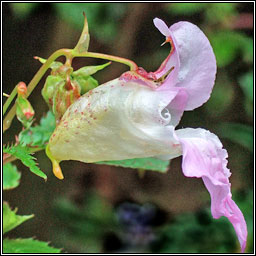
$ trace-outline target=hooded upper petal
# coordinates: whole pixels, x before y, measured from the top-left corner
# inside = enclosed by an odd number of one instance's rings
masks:
[[[151,157],[159,155],[169,155],[171,159],[181,154],[181,149],[179,144],[173,136],[174,126],[168,125],[171,120],[171,115],[166,107],[172,100],[176,96],[177,92],[171,92],[156,91],[146,86],[131,81],[127,82],[121,79],[115,79],[96,88],[81,97],[67,109],[60,123],[51,137],[49,144],[49,149],[53,157],[57,160],[77,160],[85,162],[94,162],[106,160],[118,160],[145,157]]]
[[[247,235],[247,227],[243,215],[238,207],[232,199],[229,178],[231,174],[227,166],[227,151],[221,147],[222,145],[217,136],[203,129],[195,129],[187,128],[187,129],[176,130],[177,139],[181,142],[183,152],[182,169],[185,176],[192,177],[202,178],[206,187],[210,193],[211,199],[211,211],[214,218],[219,218],[223,216],[227,217],[232,224],[235,230],[240,243],[242,252],[244,251],[246,245]]]
[[[162,34],[166,36],[166,40],[170,42],[171,44],[171,50],[168,56],[167,57],[160,66],[157,71],[149,73],[151,74],[151,75],[157,79],[158,79],[166,74],[171,70],[172,70],[168,77],[168,79],[169,83],[164,83],[166,84],[161,86],[161,90],[170,89],[170,87],[174,87],[176,83],[180,65],[179,57],[177,49],[177,43],[175,37],[172,32],[162,20],[158,18],[153,19],[154,24]],[[165,88],[165,85],[167,85],[167,88]]]
[[[173,48],[171,52],[157,71],[152,73],[158,78],[159,78],[172,68],[173,68],[169,75],[170,79],[166,78],[166,82],[158,89],[163,90],[170,89],[174,87],[182,87],[186,89],[188,94],[188,100],[184,110],[192,110],[200,106],[208,100],[209,98],[214,84],[216,72],[216,60],[211,46],[205,34],[195,25],[189,22],[179,22],[172,25],[169,29],[169,34],[167,31],[167,27],[164,22],[157,18],[153,21],[160,32],[171,39]]]

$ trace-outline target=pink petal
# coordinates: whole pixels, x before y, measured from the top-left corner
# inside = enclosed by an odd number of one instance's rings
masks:
[[[232,199],[231,190],[231,185],[229,182],[229,178],[231,174],[227,166],[227,153],[225,149],[223,149],[220,141],[217,136],[203,129],[195,129],[188,128],[186,129],[176,130],[177,139],[181,142],[183,153],[182,167],[184,175],[188,177],[193,177],[202,178],[206,187],[210,193],[211,199],[211,210],[213,218],[219,218],[223,216],[227,217],[232,224],[235,230],[241,246],[241,251],[244,252],[246,246],[247,234],[247,226],[243,215],[238,207]]]
[[[178,75],[178,80],[175,86],[182,87],[186,88],[189,96],[187,104],[185,110],[192,110],[200,106],[208,100],[209,98],[214,84],[216,71],[216,60],[211,46],[207,38],[203,32],[196,26],[191,23],[187,22],[178,22],[170,27],[175,43],[176,50],[180,61],[180,65]]]
[[[188,97],[186,90],[182,88],[179,88],[179,89],[176,96],[174,98],[169,104],[166,108],[168,109],[170,114],[171,114],[171,118],[170,125],[177,126],[178,124],[179,123],[184,111],[184,109],[187,103]],[[173,91],[172,89],[171,91]]]
[[[163,35],[167,37],[172,35],[171,34],[171,33],[168,27],[165,23],[165,22],[158,18],[154,18],[153,22],[154,22],[155,27],[158,28],[158,29]]]
[[[171,71],[170,76],[173,78],[169,79],[170,85],[174,86],[175,85],[178,74],[179,68],[179,57],[176,48],[176,44],[175,39],[171,31],[163,21],[155,17],[154,22],[155,26],[158,28],[161,33],[170,39],[171,39],[172,43],[172,48],[170,53],[160,66],[157,71],[153,72],[150,73],[157,79],[161,77],[167,73],[171,68],[175,68]]]

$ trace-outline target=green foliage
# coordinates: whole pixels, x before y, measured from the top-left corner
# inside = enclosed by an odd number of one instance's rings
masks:
[[[218,67],[224,67],[231,63],[237,57],[240,52],[244,55],[244,59],[248,61],[252,61],[253,51],[253,43],[251,38],[249,38],[243,34],[238,32],[227,30],[225,31],[221,31],[210,34],[209,37],[211,43],[215,54],[216,55],[217,63]]]
[[[41,119],[40,121],[40,125],[35,126],[30,128],[23,131],[19,134],[19,141],[22,146],[30,146],[34,147],[45,148],[48,141],[55,128],[55,118],[52,112],[50,111],[49,111],[46,116]]]
[[[17,167],[11,164],[12,163],[8,163],[4,165],[3,166],[3,188],[4,190],[8,189],[12,189],[18,186],[20,181],[21,173],[17,171]]]
[[[102,251],[103,241],[105,234],[109,232],[112,232],[117,229],[117,222],[115,218],[112,206],[105,200],[95,194],[91,193],[86,195],[86,199],[83,201],[79,207],[66,198],[58,199],[55,204],[54,208],[56,216],[58,219],[59,226],[55,233],[58,234],[58,239],[62,241],[67,247],[72,246],[72,247],[76,246],[84,253],[97,253]]]
[[[89,26],[89,32],[94,35],[100,40],[104,42],[113,42],[117,34],[118,26],[119,23],[117,22],[124,14],[126,7],[126,3],[75,3],[77,4],[69,3],[55,3],[54,5],[57,11],[58,15],[69,23],[75,25],[78,29],[82,29],[83,25],[82,13],[84,11],[87,17]]]
[[[177,217],[173,222],[168,224],[159,230],[157,241],[153,245],[153,252],[162,253],[235,253],[240,252],[240,246],[233,227],[226,217],[222,217],[219,219],[213,219],[208,208],[206,209],[202,209],[194,213],[187,213],[179,215]],[[253,252],[253,192],[249,189],[247,192],[243,191],[233,194],[234,199],[243,213],[248,226],[248,239],[246,252]]]
[[[19,144],[19,145],[8,147],[3,146],[3,152],[14,156],[22,162],[25,166],[29,167],[30,171],[33,173],[46,180],[47,178],[47,177],[38,167],[36,162],[35,161],[36,158],[32,156],[29,150],[29,148],[23,146]]]
[[[217,132],[220,136],[221,138],[225,138],[230,140],[233,142],[237,143],[242,146],[246,148],[251,152],[253,152],[253,127],[244,124],[234,123],[222,123],[217,126]]]
[[[246,100],[253,101],[253,73],[254,72],[250,71],[249,72],[240,77],[239,81],[239,85],[240,85],[246,97]]]
[[[205,103],[205,108],[210,116],[212,116],[215,118],[219,118],[220,116],[221,115],[225,113],[232,104],[234,100],[235,93],[234,90],[233,85],[225,75],[223,76],[220,74],[217,78],[215,85],[210,98],[206,105]]]
[[[16,215],[17,208],[13,212],[10,208],[7,202],[3,202],[3,233],[5,233],[13,229],[21,224],[25,221],[33,217],[35,215],[22,215],[24,216]]]
[[[207,5],[207,3],[170,3],[172,4],[168,4],[168,6],[167,10],[172,13],[178,15],[192,15],[203,10],[204,10]]]
[[[168,169],[168,167],[170,162],[154,158],[139,158],[135,159],[131,159],[116,161],[111,161],[99,162],[96,164],[105,164],[110,165],[123,167],[127,168],[140,169],[156,171],[162,172],[166,172]]]
[[[40,4],[38,3],[10,3],[11,8],[14,13],[14,15],[18,17],[19,18],[27,18],[32,11]]]
[[[233,17],[237,15],[237,9],[236,11],[237,4],[235,3],[208,3],[206,7],[205,12],[206,21],[211,24],[225,23],[225,22],[230,20]]]
[[[201,211],[195,214],[183,214],[177,217],[177,218],[173,224],[168,225],[162,229],[159,235],[159,239],[166,242],[162,243],[157,251],[160,253],[215,253],[232,252],[239,245],[236,245],[236,237],[232,229],[232,226],[225,217],[217,220],[212,219],[210,212],[205,210],[201,210]]]
[[[190,16],[195,15],[200,12],[204,11],[205,19],[206,19],[208,23],[215,24],[220,22],[221,23],[225,22],[228,19],[233,16],[237,15],[237,11],[236,8],[237,4],[233,3],[172,3],[168,5],[167,10],[173,14],[178,15],[186,15]]]
[[[57,249],[49,246],[47,242],[43,242],[41,241],[35,240],[32,238],[28,238],[24,239],[4,239],[3,244],[3,252],[6,253],[61,253],[61,249]]]

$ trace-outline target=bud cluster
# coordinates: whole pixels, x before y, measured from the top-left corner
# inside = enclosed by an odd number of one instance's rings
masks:
[[[53,112],[58,123],[69,106],[73,103],[82,95],[86,93],[90,90],[98,86],[98,82],[91,75],[104,68],[110,64],[110,62],[102,65],[95,66],[91,66],[83,67],[73,72],[73,68],[67,65],[60,62],[55,62],[49,67],[52,69],[51,74],[47,77],[46,81],[42,90],[42,95],[49,107]],[[40,62],[44,63],[45,59],[39,58]]]

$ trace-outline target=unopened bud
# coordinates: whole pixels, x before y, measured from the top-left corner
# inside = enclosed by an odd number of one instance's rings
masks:
[[[54,95],[53,100],[52,110],[55,115],[56,121],[58,123],[69,106],[75,102],[80,96],[81,94],[80,92],[81,90],[79,85],[75,83],[68,81],[65,82],[65,83],[60,85]],[[68,87],[66,84],[66,83],[69,83]]]
[[[62,78],[58,76],[49,75],[46,80],[43,88],[41,92],[43,97],[47,104],[48,104],[49,108],[52,108],[53,104],[53,99],[56,92],[60,86],[65,84],[65,80]]]
[[[35,113],[33,108],[30,103],[26,98],[25,96],[27,92],[27,89],[25,83],[21,82],[22,83],[19,83],[17,88],[18,94],[18,96],[16,100],[16,114],[17,118],[23,125],[23,126],[27,128],[30,127],[33,121],[33,118]]]
[[[27,92],[27,88],[25,83],[23,82],[19,82],[17,86],[17,92],[19,96],[23,95],[21,96],[26,96]]]

